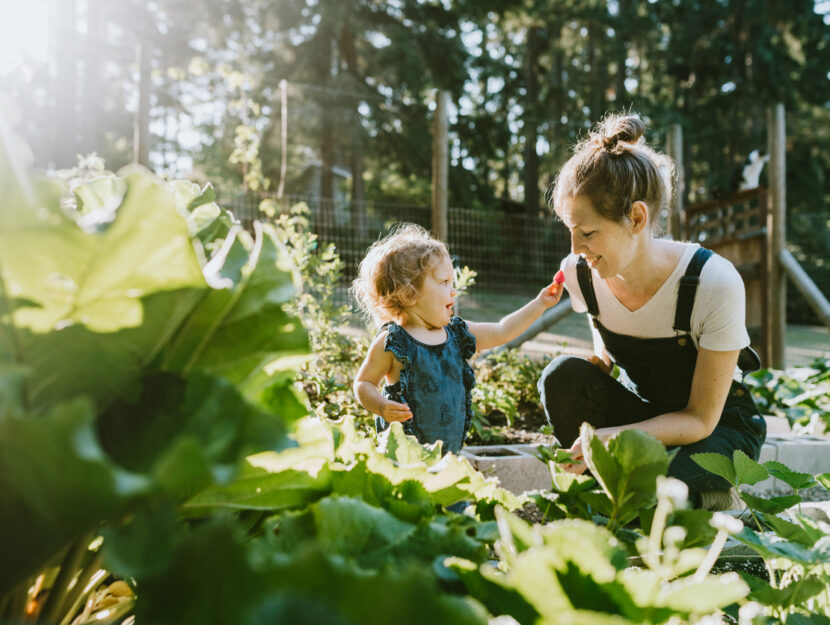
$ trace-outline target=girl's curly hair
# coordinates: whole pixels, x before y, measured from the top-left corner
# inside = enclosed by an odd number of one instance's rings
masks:
[[[360,264],[357,278],[353,281],[350,291],[362,312],[378,325],[393,320],[405,322],[407,308],[415,304],[422,288],[426,271],[432,268],[439,259],[449,254],[445,244],[435,238],[421,226],[409,223],[401,223],[386,236],[372,244]]]

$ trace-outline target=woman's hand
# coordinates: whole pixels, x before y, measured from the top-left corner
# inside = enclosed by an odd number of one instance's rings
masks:
[[[589,358],[588,361],[599,367],[602,371],[608,375],[612,374],[614,364],[610,361],[610,358],[605,359],[595,355]]]
[[[381,409],[380,416],[388,422],[401,422],[408,421],[413,416],[408,405],[404,403],[395,402],[390,400],[384,400]]]
[[[572,473],[581,474],[585,472],[588,467],[584,460],[584,455],[581,444],[581,438],[577,438],[576,440],[568,451],[576,462],[561,465],[565,470]],[[611,437],[626,428],[623,427],[608,427],[599,429],[595,431],[595,437],[604,443]]]
[[[584,463],[584,458],[581,446],[581,439],[578,438],[568,451],[574,459],[574,463],[563,463],[562,468],[571,473],[580,474],[584,473],[588,466]]]

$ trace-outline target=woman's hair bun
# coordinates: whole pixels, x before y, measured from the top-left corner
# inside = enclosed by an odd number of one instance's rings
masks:
[[[643,121],[635,115],[617,115],[608,115],[600,124],[595,134],[595,139],[604,150],[612,154],[620,154],[627,148],[619,143],[629,144],[635,144],[643,137],[646,127]]]

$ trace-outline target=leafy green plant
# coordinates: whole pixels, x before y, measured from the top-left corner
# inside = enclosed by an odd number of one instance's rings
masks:
[[[819,424],[823,432],[830,431],[830,360],[816,358],[809,367],[791,367],[783,371],[774,369],[763,369],[748,375],[746,381],[760,410],[765,414],[772,414],[787,418],[792,426],[804,428],[814,423]]]
[[[798,512],[791,511],[802,502],[801,490],[821,484],[827,489],[826,473],[815,476],[793,471],[781,463],[772,461],[759,464],[737,449],[732,460],[718,454],[696,454],[692,458],[703,467],[729,481],[747,505],[755,527],[745,527],[735,535],[736,539],[752,549],[763,559],[768,571],[769,582],[744,576],[752,590],[750,598],[766,606],[778,619],[796,622],[805,614],[817,613],[830,618],[830,598],[827,593],[830,561],[830,534],[827,527]],[[767,497],[756,496],[741,490],[741,486],[755,484],[769,477],[775,477],[790,486],[794,493],[790,495]],[[788,520],[780,513],[791,510]]]
[[[474,439],[486,439],[488,429],[503,425],[531,430],[537,430],[547,422],[539,399],[536,385],[545,364],[520,353],[516,348],[488,354],[475,360],[474,365],[476,372],[476,387],[472,390],[475,429],[473,433]]]
[[[496,544],[497,564],[477,564],[461,558],[450,558],[448,565],[472,595],[481,601],[494,615],[507,614],[520,623],[552,622],[583,623],[634,623],[696,622],[705,615],[715,613],[746,596],[749,588],[734,574],[715,576],[704,573],[697,577],[679,577],[704,559],[700,551],[676,554],[671,574],[660,568],[630,567],[626,552],[607,529],[584,520],[572,519],[557,521],[544,526],[531,526],[505,511],[497,509],[499,538]]]
[[[335,304],[335,293],[342,279],[343,263],[332,244],[321,247],[317,235],[309,231],[309,208],[304,204],[297,204],[286,214],[277,215],[275,222],[275,231],[288,253],[287,257],[301,278],[300,287],[287,308],[301,319],[307,330],[312,351],[312,357],[297,369],[297,380],[302,387],[315,414],[333,419],[349,414],[357,416],[360,424],[366,431],[374,431],[373,419],[357,402],[352,391],[352,384],[358,368],[368,349],[369,340],[361,331],[345,332],[352,319],[350,306]]]
[[[672,456],[656,438],[638,430],[624,430],[604,443],[597,437],[589,424],[582,425],[580,437],[590,475],[575,475],[564,470],[559,463],[567,461],[567,455],[556,454],[548,461],[552,477],[552,492],[534,494],[537,505],[549,519],[572,517],[588,519],[600,517],[611,532],[618,533],[645,510],[656,505],[656,488],[657,478],[666,474]]]
[[[282,307],[294,291],[294,278],[281,264],[279,243],[267,225],[248,235],[212,202],[212,190],[187,183],[164,183],[140,168],[99,176],[70,188],[54,180],[31,182],[12,178],[9,168],[0,165],[0,179],[6,192],[0,218],[0,383],[4,390],[0,423],[0,581],[0,617],[12,622],[38,617],[43,622],[67,622],[77,615],[103,622],[121,619],[132,603],[131,591],[118,594],[119,611],[91,613],[94,607],[111,603],[113,583],[106,543],[97,538],[101,529],[149,510],[174,505],[205,485],[230,480],[248,452],[286,446],[286,425],[306,412],[291,386],[291,359],[307,350],[305,331]]]

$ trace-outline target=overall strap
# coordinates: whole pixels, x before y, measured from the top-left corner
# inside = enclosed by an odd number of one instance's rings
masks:
[[[599,312],[596,296],[593,285],[591,269],[584,257],[579,256],[576,267],[577,271],[577,276],[580,289],[589,312],[592,317],[598,316]]]
[[[691,329],[691,317],[697,288],[703,266],[712,255],[712,251],[701,247],[697,250],[687,266],[685,274],[681,277],[678,292],[675,318],[673,330],[688,333]]]

